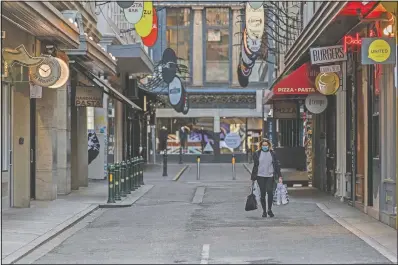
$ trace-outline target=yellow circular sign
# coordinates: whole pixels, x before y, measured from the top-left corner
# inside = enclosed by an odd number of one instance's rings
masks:
[[[151,33],[153,25],[153,5],[152,1],[145,1],[144,3],[143,14],[142,18],[135,24],[135,29],[137,33],[140,37],[146,37]]]
[[[316,78],[315,81],[315,85],[317,89],[321,94],[326,95],[331,95],[335,94],[338,90],[340,86],[340,80],[339,76],[335,73],[333,72],[329,72],[331,73],[319,73]]]
[[[389,44],[385,40],[379,39],[374,41],[369,45],[368,52],[368,57],[376,62],[383,62],[387,60],[390,56],[391,52],[391,48]]]

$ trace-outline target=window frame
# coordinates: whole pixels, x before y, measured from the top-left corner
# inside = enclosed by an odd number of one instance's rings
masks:
[[[204,60],[203,61],[203,70],[202,77],[204,85],[213,85],[228,84],[228,85],[232,83],[232,44],[233,41],[232,26],[233,21],[231,8],[227,7],[205,7],[202,11],[202,37],[203,35],[202,42],[202,52]],[[217,82],[213,81],[207,81],[207,74],[206,76],[207,70],[207,33],[208,29],[228,29],[229,35],[228,42],[228,57],[230,58],[228,62],[228,77],[226,81],[221,81]],[[228,17],[228,25],[224,26],[208,26],[206,18],[206,11],[209,9],[228,9],[229,16]]]
[[[163,54],[163,52],[168,46],[169,45],[167,41],[167,30],[170,29],[174,29],[174,30],[183,28],[184,29],[188,29],[190,33],[189,36],[188,49],[189,63],[188,61],[189,73],[189,78],[182,81],[186,84],[192,84],[193,74],[193,32],[194,14],[193,9],[188,7],[169,7],[165,9],[164,22],[165,31],[164,32],[164,47],[161,47]],[[190,10],[190,12],[189,25],[185,26],[168,26],[167,23],[167,11],[173,9],[180,9],[178,10],[186,9]]]

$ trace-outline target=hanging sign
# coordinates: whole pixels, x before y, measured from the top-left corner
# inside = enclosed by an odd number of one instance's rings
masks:
[[[340,65],[329,65],[327,66],[321,66],[320,69],[320,73],[324,73],[339,72],[341,71],[341,69]]]
[[[170,103],[173,107],[178,105],[183,98],[182,97],[182,85],[181,81],[179,77],[175,76],[171,83],[169,85],[169,99]]]
[[[34,57],[32,56],[27,52],[25,47],[21,44],[16,48],[15,49],[5,48],[2,49],[2,54],[3,60],[7,62],[8,66],[13,66],[15,62],[16,63],[28,67],[38,65],[43,62],[46,58],[47,57]]]
[[[158,34],[158,19],[157,15],[156,10],[157,9],[153,8],[153,21],[151,33],[146,37],[143,37],[141,38],[144,45],[148,47],[152,47],[156,42]]]
[[[177,68],[177,58],[174,50],[170,48],[166,48],[163,53],[162,58],[162,78],[165,83],[170,84],[173,80],[176,74]]]
[[[344,47],[341,45],[335,45],[337,46],[333,46],[314,48],[310,48],[311,63],[312,65],[317,64],[322,64],[326,63],[342,61],[346,61],[347,59],[347,55],[344,51]]]
[[[55,58],[53,59],[57,60],[60,66],[60,76],[58,80],[51,86],[48,87],[51,88],[58,88],[66,84],[66,83],[69,78],[70,73],[69,69],[69,65],[63,60],[59,58]]]
[[[254,9],[257,9],[263,6],[263,2],[261,1],[250,1],[248,2],[250,6]]]
[[[126,19],[129,23],[135,24],[139,21],[140,21],[143,15],[144,6],[144,2],[142,1],[135,1],[131,6],[123,10],[124,15]]]
[[[361,59],[363,65],[376,64],[396,64],[396,44],[395,38],[362,38],[361,49]]]
[[[75,102],[75,106],[78,107],[97,107],[102,108],[103,106],[103,93],[100,89],[96,87],[82,86],[77,86],[76,89]]]
[[[130,7],[134,4],[134,1],[116,1],[120,8],[121,7],[122,9],[126,9]]]
[[[340,80],[339,76],[335,73],[330,72],[328,73],[319,73],[315,79],[315,85],[318,91],[319,92],[324,95],[333,95],[337,92],[340,87]]]
[[[246,25],[247,31],[249,38],[253,39],[254,40],[261,39],[264,31],[264,10],[263,6],[262,6],[257,9],[253,9],[248,2],[246,5],[246,14],[245,12],[246,20]]]
[[[47,57],[43,62],[36,66],[30,67],[30,80],[35,84],[44,87],[48,87],[53,85],[60,79],[61,75],[61,67],[57,59],[53,57]]]
[[[241,143],[241,138],[239,134],[237,133],[232,132],[228,134],[227,134],[224,140],[225,144],[230,148],[234,149],[239,147]]]
[[[307,110],[314,114],[319,114],[326,110],[328,103],[327,97],[325,95],[319,94],[311,94],[306,97],[305,104]]]
[[[135,29],[137,33],[140,37],[145,37],[149,35],[152,29],[153,15],[153,5],[152,1],[145,1],[143,7],[143,13],[142,17],[135,25]]]

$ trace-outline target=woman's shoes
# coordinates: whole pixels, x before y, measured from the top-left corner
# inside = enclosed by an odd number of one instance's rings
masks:
[[[274,217],[274,215],[272,211],[270,209],[268,212],[269,217],[272,217],[270,218]]]
[[[267,212],[263,212],[262,217],[265,218],[267,217]]]

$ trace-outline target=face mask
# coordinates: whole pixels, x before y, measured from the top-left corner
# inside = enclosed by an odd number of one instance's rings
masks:
[[[262,151],[266,152],[270,149],[269,148],[268,146],[262,146]]]

